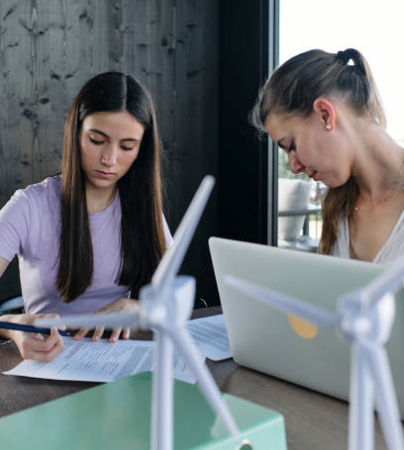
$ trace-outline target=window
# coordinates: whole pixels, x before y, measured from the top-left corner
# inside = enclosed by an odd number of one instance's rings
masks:
[[[404,128],[402,121],[401,107],[404,101],[403,77],[404,73],[404,62],[399,47],[404,40],[404,29],[401,24],[404,13],[404,2],[400,0],[386,0],[382,4],[376,0],[340,0],[336,2],[320,0],[280,0],[279,5],[279,64],[293,56],[307,50],[317,48],[332,52],[354,47],[363,53],[370,65],[383,102],[387,118],[387,130],[397,141],[404,145]],[[294,176],[289,170],[288,161],[284,152],[279,151],[279,198],[278,245],[306,250],[315,250],[321,231],[321,216],[319,212],[321,195],[325,188],[322,184],[305,179],[304,175]],[[300,210],[304,211],[304,215],[296,215]]]

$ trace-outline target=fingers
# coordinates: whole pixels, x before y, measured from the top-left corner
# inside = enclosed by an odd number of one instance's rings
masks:
[[[43,357],[42,361],[44,362],[48,362],[52,361],[55,357],[61,353],[63,349],[63,345],[62,341],[59,341],[53,348],[52,350],[46,353]]]
[[[111,334],[109,341],[112,343],[117,342],[121,333],[122,333],[122,338],[125,339],[129,339],[130,337],[130,327],[125,327],[127,328],[120,328],[114,329],[112,333]]]
[[[104,306],[96,311],[95,314],[108,312],[119,311],[121,312],[126,311],[131,312],[138,309],[139,307],[138,301],[130,299],[124,298],[120,298],[109,304]],[[121,334],[123,339],[130,339],[130,327],[124,328],[120,327],[113,330],[108,341],[112,343],[117,342]],[[101,339],[104,334],[105,328],[103,327],[96,327],[93,334],[92,339],[93,342],[97,342],[101,340]],[[74,340],[78,341],[84,338],[89,332],[91,328],[83,328],[78,331],[74,336]]]
[[[96,328],[94,332],[92,337],[92,341],[97,342],[100,340],[104,332],[104,327],[96,327]]]
[[[51,362],[63,349],[63,342],[56,328],[51,328],[51,334],[45,339],[43,335],[30,333],[21,333],[21,338],[16,342],[24,359],[33,359],[40,362]]]
[[[100,341],[104,333],[105,329],[104,327],[97,327],[94,331],[92,338],[92,342],[96,342]],[[122,332],[122,328],[115,328],[111,333],[109,340],[112,343],[117,342]],[[74,336],[74,340],[78,341],[84,338],[90,331],[87,327],[86,329],[82,329],[77,332]],[[122,337],[125,339],[129,339],[130,333],[130,328],[125,328]]]
[[[121,327],[113,330],[111,333],[109,340],[112,343],[117,342],[121,334],[123,339],[129,339],[130,335],[130,328],[125,328],[124,331]],[[105,329],[104,327],[97,327],[94,331],[92,338],[92,342],[96,342],[100,341],[104,333]],[[73,339],[78,341],[84,338],[91,330],[87,328],[85,329],[81,329],[74,335]]]
[[[46,352],[50,352],[59,341],[61,342],[61,338],[57,330],[53,327],[49,336],[44,336],[41,334],[36,333],[31,335],[32,339],[31,340],[29,335],[26,339],[27,342],[30,341],[30,346],[33,351]]]
[[[138,309],[139,307],[138,301],[126,298],[119,298],[113,302],[100,308],[96,313],[101,313],[117,311],[122,312],[126,311],[131,312]],[[130,327],[124,328],[121,327],[114,329],[111,333],[109,340],[112,343],[117,342],[121,334],[123,339],[130,339]],[[95,330],[92,341],[99,341],[102,336],[104,332],[104,328],[100,328]]]
[[[81,340],[82,339],[89,333],[90,329],[88,328],[83,328],[85,329],[81,329],[74,335],[73,339],[77,341]]]
[[[39,360],[45,362],[49,362],[53,360],[63,349],[63,342],[61,337],[56,327],[51,327],[51,334],[43,342],[43,350],[38,352]]]
[[[113,330],[109,339],[109,342],[113,343],[117,342],[122,331],[122,329],[121,327]]]

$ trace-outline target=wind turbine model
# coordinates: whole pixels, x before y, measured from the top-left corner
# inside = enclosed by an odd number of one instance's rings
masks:
[[[92,315],[66,316],[56,319],[39,319],[34,322],[39,326],[49,326],[86,327],[93,328],[98,326],[107,328],[126,327],[139,328],[145,330],[152,329],[156,335],[155,367],[153,379],[152,426],[152,450],[173,450],[173,343],[180,352],[184,359],[196,376],[200,388],[213,409],[223,422],[230,435],[234,438],[235,449],[248,449],[252,447],[248,440],[242,439],[238,428],[212,376],[204,364],[194,343],[184,325],[191,315],[194,300],[195,286],[195,279],[188,276],[175,276],[179,269],[213,187],[215,179],[211,176],[206,176],[202,182],[182,220],[174,236],[174,243],[164,255],[153,276],[150,284],[141,289],[139,308],[135,313],[110,313]]]
[[[348,450],[374,450],[374,399],[376,395],[376,403],[383,433],[389,450],[404,450],[404,441],[398,406],[387,354],[384,345],[389,339],[395,317],[395,299],[392,293],[399,288],[404,278],[404,258],[402,258],[361,289],[354,290],[338,298],[336,314],[293,297],[257,285],[248,281],[228,275],[225,278],[225,283],[248,295],[274,307],[282,312],[294,314],[310,322],[325,328],[335,326],[344,339],[351,343],[351,368],[350,391],[349,430]]]

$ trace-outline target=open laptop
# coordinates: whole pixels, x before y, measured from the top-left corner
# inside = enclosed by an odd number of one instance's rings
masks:
[[[335,329],[318,329],[313,326],[307,327],[296,318],[276,310],[224,284],[223,277],[228,273],[335,311],[338,297],[369,282],[383,270],[383,266],[370,263],[267,246],[218,238],[210,238],[209,245],[231,348],[235,361],[242,365],[345,400],[349,400],[350,345],[339,337]],[[402,418],[404,418],[404,294],[400,291],[396,296],[396,317],[391,337],[386,345]]]

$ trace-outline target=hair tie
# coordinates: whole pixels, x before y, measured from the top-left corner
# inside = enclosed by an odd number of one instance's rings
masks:
[[[341,60],[346,66],[348,63],[352,58],[350,54],[346,50],[344,51],[338,51],[337,56],[337,58]]]

